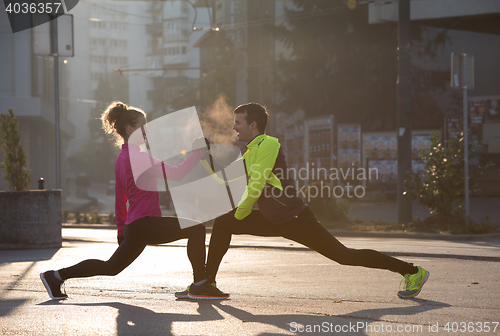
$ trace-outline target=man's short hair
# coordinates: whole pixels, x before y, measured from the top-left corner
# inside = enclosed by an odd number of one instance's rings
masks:
[[[252,102],[238,106],[234,111],[235,114],[242,113],[246,113],[245,119],[249,125],[254,121],[257,123],[257,128],[259,132],[264,133],[266,129],[269,118],[269,115],[266,107],[260,104]]]

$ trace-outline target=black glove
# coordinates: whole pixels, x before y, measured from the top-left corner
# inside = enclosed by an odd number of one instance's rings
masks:
[[[119,245],[123,242],[124,238],[124,236],[120,236],[122,237],[117,237],[117,240]]]

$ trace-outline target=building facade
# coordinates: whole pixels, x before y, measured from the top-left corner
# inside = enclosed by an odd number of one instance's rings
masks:
[[[0,113],[6,113],[7,109],[12,108],[19,122],[19,130],[21,134],[21,143],[28,157],[28,167],[31,171],[33,179],[28,188],[37,189],[37,182],[40,177],[44,177],[46,190],[56,188],[56,149],[54,94],[54,62],[52,57],[40,57],[33,54],[32,42],[33,36],[31,28],[14,34],[11,29],[6,11],[2,10],[0,14],[0,74]],[[66,151],[68,141],[72,138],[75,131],[75,125],[68,119],[68,103],[62,99],[60,106],[60,124],[61,154]],[[60,59],[60,77],[61,97],[66,93],[64,89],[68,81],[68,74],[64,66],[64,61]],[[6,181],[0,178],[0,190],[5,190],[7,186]],[[4,159],[0,152],[0,162]],[[62,188],[65,182],[62,178]]]

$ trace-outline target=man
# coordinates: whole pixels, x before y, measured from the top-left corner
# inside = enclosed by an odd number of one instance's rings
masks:
[[[265,107],[256,103],[249,103],[238,107],[234,111],[234,128],[241,142],[247,142],[246,151],[243,156],[248,177],[247,187],[237,208],[219,217],[215,220],[209,247],[206,269],[209,283],[215,286],[215,278],[222,259],[229,247],[232,234],[247,234],[259,236],[281,236],[307,246],[328,258],[341,264],[390,270],[401,274],[406,279],[404,290],[397,293],[400,298],[411,298],[417,295],[428,278],[429,272],[419,266],[415,266],[373,250],[358,250],[345,247],[318,222],[310,209],[297,195],[293,181],[286,176],[287,164],[278,139],[265,134],[269,116]],[[192,285],[188,293],[196,292],[196,286]]]

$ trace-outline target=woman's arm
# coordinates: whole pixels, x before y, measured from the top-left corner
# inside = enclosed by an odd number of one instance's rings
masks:
[[[178,181],[182,180],[197,164],[205,154],[205,149],[200,149],[192,152],[183,162],[176,166],[165,163],[151,156],[146,153],[142,152],[140,158],[132,161],[132,166],[139,165],[132,169],[134,171],[143,172],[151,177],[160,178],[166,178],[167,180]]]

